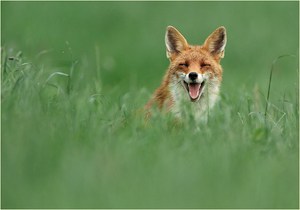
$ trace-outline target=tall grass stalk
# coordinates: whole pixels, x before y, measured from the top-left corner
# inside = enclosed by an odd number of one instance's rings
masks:
[[[269,98],[270,100],[271,85],[273,74],[273,72],[275,68],[275,66],[280,59],[287,57],[295,57],[295,55],[289,54],[285,54],[287,55],[282,55],[277,57],[277,58],[273,60],[270,71],[268,84],[267,95],[265,109],[264,116],[265,120],[265,124],[267,121],[266,121],[267,119],[268,109],[270,101]]]

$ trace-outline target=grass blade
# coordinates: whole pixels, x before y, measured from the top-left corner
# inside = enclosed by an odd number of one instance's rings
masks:
[[[295,57],[295,55],[290,54],[287,54],[279,56],[277,58],[273,60],[272,65],[270,70],[269,79],[268,85],[267,96],[265,110],[264,117],[265,115],[265,122],[266,120],[266,119],[268,111],[269,102],[271,87],[272,77],[275,66],[277,62],[281,59],[285,57]]]

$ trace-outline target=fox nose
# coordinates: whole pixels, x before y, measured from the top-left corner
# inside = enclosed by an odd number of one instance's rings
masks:
[[[192,81],[196,80],[198,76],[199,75],[195,72],[190,72],[188,76]]]

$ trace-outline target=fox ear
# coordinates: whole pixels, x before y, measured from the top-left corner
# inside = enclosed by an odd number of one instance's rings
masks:
[[[204,44],[204,48],[206,48],[211,54],[215,55],[219,59],[224,57],[225,48],[227,40],[226,30],[225,27],[221,26],[222,27],[217,28],[206,40]]]
[[[189,45],[184,37],[176,28],[172,26],[168,26],[166,31],[165,38],[165,42],[167,50],[167,57],[170,58],[172,54],[177,53],[179,53],[188,48]]]

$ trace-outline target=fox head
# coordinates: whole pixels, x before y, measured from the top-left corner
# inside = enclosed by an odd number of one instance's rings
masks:
[[[178,88],[183,89],[186,98],[193,102],[201,101],[205,96],[207,91],[203,91],[207,88],[211,103],[213,104],[218,94],[222,78],[222,69],[220,62],[224,55],[227,38],[226,35],[226,29],[222,26],[216,29],[213,33],[208,36],[203,45],[197,45],[193,46],[189,44],[181,33],[173,26],[168,26],[166,32],[165,38],[166,50],[166,54],[170,61],[168,76],[167,80],[169,80],[174,91],[171,90],[171,93],[175,99],[178,92]]]

